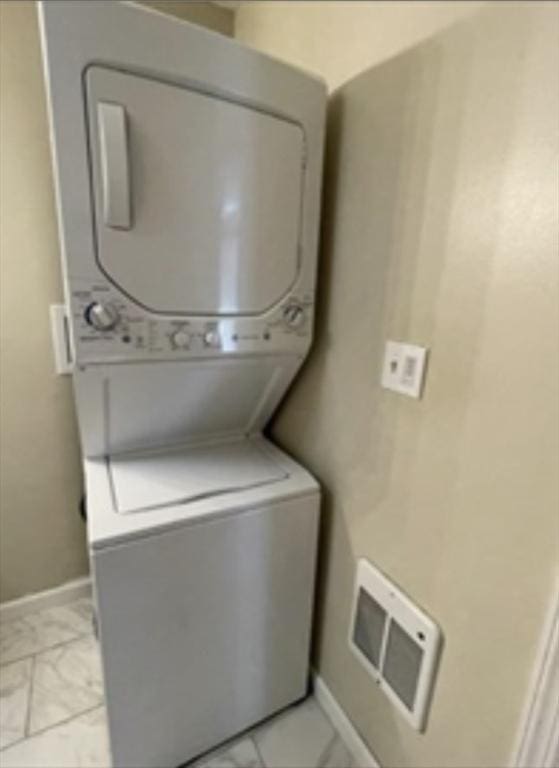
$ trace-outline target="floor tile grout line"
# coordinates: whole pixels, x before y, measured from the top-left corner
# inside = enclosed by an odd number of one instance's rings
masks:
[[[30,728],[30,724],[32,704],[32,694],[34,691],[34,687],[37,659],[54,650],[60,650],[79,641],[92,637],[89,633],[86,635],[82,635],[71,640],[53,647],[41,651],[34,655],[32,671],[33,672],[32,683],[33,686],[30,693],[29,702],[29,720],[28,724]],[[26,727],[26,733],[27,739],[40,734],[57,726],[71,721],[76,718],[105,704],[105,695],[103,689],[101,701],[92,706],[86,708],[80,711],[74,713],[56,722],[38,729],[31,734]]]
[[[0,611],[0,626],[14,623],[24,621],[29,617],[66,609],[72,606],[86,602],[91,605],[93,602],[93,596],[88,597],[84,596],[83,597],[67,601],[62,603],[33,609],[29,609],[11,618],[3,618]],[[0,603],[0,610],[6,603]]]
[[[101,703],[69,717],[16,741],[11,743],[0,749],[0,753],[5,751],[22,743],[33,739],[59,727],[67,724],[88,714],[104,708],[104,704]],[[316,765],[319,768],[324,762],[337,739],[341,739],[342,743],[346,744],[334,727],[332,727],[333,733],[326,746],[323,750]],[[267,764],[260,750],[256,739],[256,735],[258,728],[247,731],[246,736],[253,745],[263,768],[267,768]],[[228,749],[233,745],[229,744],[219,751],[216,756],[220,754],[226,754]],[[31,702],[31,695],[29,698],[29,706]],[[199,761],[196,761],[193,766],[197,765]]]
[[[104,700],[80,712],[76,712],[65,718],[40,729],[30,734],[32,709],[37,658],[54,650],[60,649],[84,639],[93,637],[94,633],[88,631],[77,634],[71,638],[37,650],[0,665],[0,669],[13,664],[31,662],[28,689],[28,693],[24,731],[24,737],[2,747],[0,753],[70,723],[90,713],[103,709],[105,705]],[[317,764],[317,768],[323,765],[338,738],[346,745],[328,716],[320,708],[333,731],[331,736],[326,745],[320,754]],[[246,732],[246,736],[253,746],[257,757],[263,768],[269,768],[263,756],[256,737],[259,727]],[[272,726],[272,720],[277,722],[290,714],[302,702],[300,702],[285,709],[273,718],[269,719]],[[226,754],[231,745],[224,746],[215,756]]]
[[[253,744],[258,757],[261,764],[262,768],[267,768],[267,765],[260,750],[259,746],[255,737],[257,731],[253,731],[249,733],[249,737]]]
[[[235,735],[213,748],[211,748],[190,760],[186,763],[182,764],[178,768],[203,768],[210,759],[212,760],[228,754],[237,745],[246,740],[253,741],[251,734],[251,729],[236,735]]]
[[[82,633],[68,640],[61,641],[53,645],[47,646],[39,650],[34,651],[6,662],[0,662],[0,669],[8,666],[12,664],[33,658],[45,652],[59,648],[76,641],[88,637],[95,636],[92,631],[87,631],[89,632]]]
[[[337,732],[334,727],[332,736],[329,740],[319,756],[317,764],[317,768],[321,768],[324,764],[329,753],[332,749],[336,742],[339,737]]]
[[[104,696],[102,701],[94,705],[50,725],[31,733],[31,725],[36,667],[38,658],[53,651],[62,649],[83,640],[94,637],[94,633],[90,630],[86,632],[79,632],[71,638],[41,648],[17,657],[7,662],[0,664],[0,670],[7,668],[15,664],[23,664],[30,663],[29,676],[27,687],[27,696],[23,737],[0,748],[0,752],[40,735],[57,727],[68,723],[77,718],[104,706]]]
[[[33,739],[38,736],[44,735],[45,733],[55,729],[60,726],[69,724],[71,722],[83,716],[105,707],[104,703],[98,704],[72,716],[44,728],[36,732],[14,742],[0,749],[0,754],[14,746]]]
[[[32,738],[41,735],[62,725],[66,725],[76,719],[101,708],[105,707],[104,701],[99,703],[80,712],[72,714],[72,715],[58,722],[40,729],[29,736],[28,738]]]
[[[24,738],[27,738],[29,734],[33,693],[34,689],[34,678],[36,666],[36,656],[32,656],[31,659],[30,673],[28,690],[26,714],[24,725]]]
[[[0,617],[0,627],[25,622],[31,617],[42,616],[42,615],[65,609],[70,609],[78,603],[87,602],[89,607],[93,607],[94,605],[92,598],[82,598],[59,605],[31,610],[21,615],[7,619]],[[75,612],[74,617],[84,619],[83,615]],[[4,604],[0,604],[0,607]]]

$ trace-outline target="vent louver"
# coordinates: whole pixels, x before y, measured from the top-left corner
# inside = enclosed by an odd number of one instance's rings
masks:
[[[417,730],[424,730],[436,670],[441,642],[440,630],[433,620],[429,617],[367,560],[363,559],[358,561],[349,639],[350,648],[382,690]]]

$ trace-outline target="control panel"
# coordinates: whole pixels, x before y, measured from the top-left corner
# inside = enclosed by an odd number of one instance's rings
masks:
[[[77,362],[91,362],[181,358],[214,356],[218,354],[235,354],[306,351],[311,336],[313,307],[311,298],[290,296],[265,315],[256,317],[244,316],[220,317],[163,316],[150,313],[121,294],[109,282],[86,282],[82,285],[74,279],[71,300],[73,338]]]

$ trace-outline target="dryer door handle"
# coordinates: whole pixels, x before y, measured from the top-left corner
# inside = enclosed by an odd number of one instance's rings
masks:
[[[127,114],[125,108],[120,104],[105,102],[98,102],[97,108],[103,204],[103,213],[105,225],[114,229],[130,230],[131,226],[130,182],[128,146],[128,135]]]

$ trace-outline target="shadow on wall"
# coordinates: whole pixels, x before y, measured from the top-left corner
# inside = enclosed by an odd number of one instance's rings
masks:
[[[472,20],[357,77],[335,92],[329,107],[316,337],[313,352],[272,427],[273,437],[314,472],[323,488],[322,522],[314,663],[359,729],[386,765],[474,765],[481,751],[492,765],[503,759],[507,735],[499,726],[512,711],[492,715],[481,706],[480,657],[497,684],[505,683],[506,667],[490,668],[490,646],[515,623],[503,613],[500,577],[483,597],[477,594],[474,575],[480,560],[502,559],[496,570],[506,570],[507,549],[495,551],[496,541],[484,536],[490,499],[478,493],[470,459],[477,443],[483,452],[484,426],[472,440],[471,427],[480,403],[476,380],[487,333],[487,310],[500,246],[510,145],[514,138],[519,96],[523,88],[521,63],[530,38],[517,28],[530,22],[516,19],[516,33],[492,37],[492,24],[480,37]],[[350,654],[346,644],[356,558],[367,556],[395,579],[440,622],[447,642],[427,735],[423,738],[406,728]],[[379,386],[385,339],[409,340],[432,348],[426,393],[419,403],[381,390]],[[473,621],[489,607],[495,608],[494,620],[466,641]],[[452,733],[467,712],[462,736]],[[491,510],[503,523],[504,510]],[[470,492],[464,505],[464,483]]]

